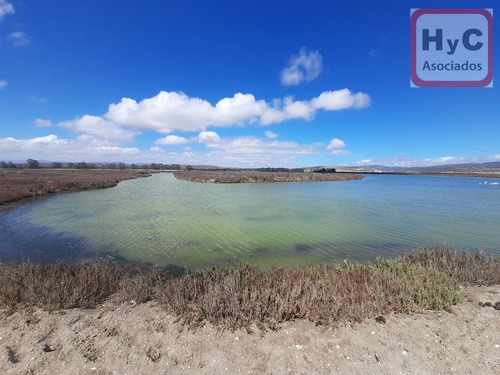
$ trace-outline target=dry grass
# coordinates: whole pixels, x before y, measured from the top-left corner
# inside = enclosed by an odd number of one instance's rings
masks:
[[[428,309],[448,309],[458,301],[457,286],[454,280],[433,270],[415,265],[405,264],[399,261],[381,261],[374,264],[363,265],[349,264],[343,267],[327,265],[319,265],[294,268],[276,268],[269,271],[260,271],[241,264],[196,272],[179,279],[171,280],[163,289],[158,291],[157,298],[169,312],[181,316],[187,322],[194,324],[205,321],[233,328],[250,325],[254,323],[271,327],[283,321],[299,319],[308,319],[319,324],[341,321],[358,321],[381,314],[392,312],[404,312]]]
[[[426,310],[448,310],[460,300],[459,283],[466,281],[472,284],[499,283],[499,259],[478,254],[461,252],[445,247],[425,248],[396,259],[382,260],[365,264],[347,262],[343,265],[316,265],[291,268],[275,268],[264,272],[240,263],[191,272],[177,278],[171,278],[162,270],[149,267],[106,262],[78,264],[35,265],[31,264],[0,264],[0,307],[13,309],[37,306],[50,310],[79,307],[90,308],[109,299],[116,302],[133,301],[137,304],[155,299],[171,314],[194,327],[207,321],[219,326],[230,328],[257,326],[274,328],[281,322],[298,319],[308,319],[319,324],[326,324],[342,321],[358,321],[382,314]]]
[[[94,307],[109,297],[118,290],[119,282],[119,275],[116,265],[108,262],[96,262],[98,263],[45,265],[23,264],[19,265],[5,264],[0,264],[0,305],[11,308],[36,306],[49,310],[54,310],[81,307],[86,308]]]
[[[272,172],[250,171],[206,171],[196,170],[194,171],[175,171],[174,176],[181,180],[186,180],[194,182],[223,183],[257,183],[280,182],[301,182],[324,181],[336,181],[355,180],[362,179],[364,176],[344,173],[315,173],[293,172]]]
[[[18,201],[24,199],[52,193],[96,189],[111,187],[123,180],[149,176],[149,174],[143,172],[129,171],[120,171],[108,170],[104,171],[96,170],[61,170],[28,169],[24,170],[0,170],[0,204]]]
[[[442,246],[424,247],[417,251],[410,253],[405,256],[405,261],[416,264],[435,269],[456,279],[461,282],[466,284],[489,285],[500,284],[500,258],[487,255],[480,251],[470,252],[457,251],[447,245],[440,245]]]

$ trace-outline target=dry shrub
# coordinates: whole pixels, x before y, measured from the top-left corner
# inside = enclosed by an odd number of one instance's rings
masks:
[[[402,312],[425,310],[448,310],[454,305],[460,301],[461,297],[458,293],[459,286],[457,280],[434,269],[415,264],[408,263],[401,259],[385,260],[377,259],[376,263],[371,267],[376,273],[381,272],[389,276],[396,283],[392,290],[388,290],[387,293],[392,300],[400,303],[400,308],[392,311],[404,311]]]
[[[115,265],[108,262],[96,262],[98,263],[41,265],[25,264],[18,265],[6,264],[1,264],[0,285],[0,305],[12,307],[21,306],[36,306],[51,310],[73,308],[89,308],[94,307],[116,292],[119,285],[119,274]]]
[[[128,273],[126,276],[122,276],[120,280],[118,290],[113,296],[113,300],[118,303],[127,302],[144,303],[149,301],[155,299],[158,288],[166,283],[168,279],[165,273],[161,270],[157,268],[143,269],[142,270],[138,268],[136,274],[132,274]]]
[[[479,251],[473,252],[457,251],[447,245],[439,245],[441,246],[424,247],[414,252],[409,253],[404,257],[406,262],[417,264],[437,270],[454,278],[463,283],[468,284],[487,285],[500,284],[500,258],[487,255]]]
[[[156,299],[170,314],[180,317],[184,322],[195,326],[207,321],[219,326],[233,329],[254,325],[273,328],[281,322],[297,319],[307,319],[319,324],[343,321],[358,321],[386,313],[428,310],[448,310],[460,300],[459,283],[494,284],[500,281],[499,259],[482,254],[456,251],[445,246],[421,249],[399,258],[364,264],[346,262],[342,265],[315,265],[292,268],[280,267],[265,271],[239,263],[190,272],[181,277],[171,279],[166,271],[148,266],[105,262],[73,264],[40,265],[26,264],[16,265],[0,263],[0,306],[13,308],[35,306],[47,309],[60,309],[76,307],[91,308],[111,297],[114,302],[134,301],[138,303]]]
[[[243,183],[288,182],[332,181],[338,181],[362,179],[364,176],[344,173],[322,173],[290,172],[272,172],[250,171],[217,171],[198,170],[194,171],[175,171],[174,175],[177,179],[195,182],[231,183]]]
[[[130,179],[149,176],[147,173],[134,171],[120,171],[108,170],[104,171],[92,170],[52,170],[35,169],[31,170],[0,170],[0,204],[18,201],[24,199],[52,193],[106,188],[114,186],[120,181]]]
[[[163,285],[164,289],[157,292],[157,297],[170,313],[182,316],[185,322],[196,324],[203,321],[232,328],[245,327],[254,323],[273,327],[276,323],[301,318],[305,318],[318,323],[329,323],[339,321],[359,321],[366,318],[390,312],[403,312],[427,309],[447,309],[459,299],[455,283],[446,276],[417,265],[403,264],[399,262],[381,262],[374,265],[364,265],[348,264],[342,268],[329,265],[321,265],[292,268],[276,268],[269,271],[260,271],[241,264],[198,271]]]

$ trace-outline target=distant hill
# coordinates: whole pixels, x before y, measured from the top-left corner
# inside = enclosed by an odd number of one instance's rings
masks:
[[[338,172],[380,173],[416,174],[443,174],[466,175],[475,176],[500,177],[500,162],[489,162],[485,163],[468,163],[454,164],[440,165],[421,167],[394,167],[379,165],[355,166],[337,166],[335,167]]]

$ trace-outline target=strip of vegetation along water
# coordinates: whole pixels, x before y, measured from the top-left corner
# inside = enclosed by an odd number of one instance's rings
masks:
[[[66,170],[44,169],[30,169],[20,170],[15,169],[11,170],[0,170],[0,205],[7,203],[20,201],[26,199],[54,193],[109,188],[117,185],[120,181],[151,176],[148,172],[141,171],[87,170]]]
[[[233,170],[219,171],[203,171],[199,170],[193,171],[175,171],[174,176],[179,179],[195,182],[216,183],[257,183],[280,182],[304,182],[327,181],[336,181],[359,180],[364,176],[347,173],[335,173],[335,170],[330,171],[322,169],[315,172],[274,172],[252,171],[237,171]]]
[[[26,169],[22,170],[14,169],[0,170],[0,204],[10,203],[54,193],[109,188],[117,185],[120,181],[151,176],[150,171],[110,170],[92,170],[88,169],[78,170],[46,169]],[[183,171],[174,173],[176,178],[195,182],[234,183],[293,182],[340,181],[362,179],[364,176],[345,173],[316,173],[294,172],[276,172],[272,173],[255,171]]]
[[[218,326],[235,329],[241,327],[276,328],[278,323],[298,319],[307,319],[318,324],[329,324],[341,321],[357,321],[393,312],[402,313],[427,310],[448,310],[462,299],[461,291],[465,285],[491,285],[500,283],[500,258],[479,253],[461,252],[445,246],[423,248],[393,259],[381,259],[368,263],[346,262],[341,265],[313,265],[290,268],[278,267],[265,271],[253,268],[241,263],[188,272],[181,277],[173,278],[159,268],[141,266],[137,267],[117,262],[98,262],[46,265],[0,263],[0,308],[10,312],[35,306],[48,310],[75,308],[93,308],[105,301],[117,303],[127,302],[142,303],[152,300],[157,302],[170,314],[192,326],[198,326],[208,322]],[[500,309],[500,301],[493,307]]]

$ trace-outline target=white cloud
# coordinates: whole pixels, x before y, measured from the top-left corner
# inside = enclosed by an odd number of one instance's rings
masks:
[[[5,88],[7,86],[8,82],[4,80],[0,80],[0,90]]]
[[[198,137],[197,137],[192,140],[196,140],[200,143],[204,144],[208,147],[212,148],[216,148],[220,147],[221,138],[219,136],[216,132],[212,131],[203,131],[199,133]]]
[[[359,109],[367,107],[370,105],[370,98],[368,94],[360,93],[352,94],[351,90],[345,89],[341,89],[343,90],[329,91],[322,92],[318,97],[311,99],[311,106],[315,109],[320,109],[330,111],[337,111],[350,108]]]
[[[310,155],[319,154],[318,144],[303,145],[293,142],[281,142],[273,140],[265,140],[251,136],[222,139],[216,132],[204,131],[189,141],[204,144],[208,151],[195,151],[189,148],[180,153],[168,152],[156,146],[145,150],[141,150],[137,148],[127,148],[106,144],[101,140],[85,135],[80,136],[75,139],[62,139],[55,135],[51,135],[29,139],[0,138],[1,160],[24,160],[30,158],[41,159],[53,161],[65,161],[72,162],[84,160],[88,162],[109,161],[120,161],[132,163],[151,163],[209,164],[227,166],[294,166],[297,158],[303,155]]]
[[[221,138],[215,131],[202,131],[195,137],[190,138],[188,142],[198,143],[205,146],[208,151],[193,151],[193,147],[185,147],[185,152],[181,153],[170,153],[168,157],[183,157],[183,160],[176,159],[176,162],[188,163],[211,164],[227,166],[268,166],[272,165],[289,166],[293,166],[296,159],[301,156],[320,154],[317,148],[324,145],[320,143],[302,145],[295,142],[289,142],[263,139],[253,136],[243,136],[231,138]]]
[[[265,100],[256,101],[254,95],[238,93],[230,98],[223,98],[213,106],[207,101],[199,98],[191,98],[183,93],[161,91],[157,96],[145,99],[139,102],[129,98],[123,98],[120,103],[110,105],[105,117],[109,120],[119,124],[144,129],[167,133],[178,130],[189,131],[198,131],[203,130],[210,126],[232,126],[257,119],[267,107]]]
[[[9,160],[23,160],[29,158],[42,159],[56,161],[80,161],[85,158],[88,161],[98,161],[107,160],[114,161],[121,160],[125,161],[129,158],[138,156],[141,151],[137,148],[124,148],[115,146],[99,145],[94,145],[92,139],[84,137],[79,137],[76,139],[61,139],[56,135],[47,135],[47,136],[28,139],[17,139],[10,137],[4,138],[0,138],[0,147],[2,159]]]
[[[124,128],[130,128],[138,130],[150,130],[162,133],[170,133],[174,131],[195,132],[205,130],[209,127],[227,127],[241,125],[247,123],[258,122],[262,125],[267,125],[293,119],[311,120],[318,110],[335,111],[351,108],[360,109],[370,105],[370,97],[363,93],[353,93],[347,89],[322,92],[319,96],[310,100],[296,101],[290,96],[283,99],[274,99],[271,105],[263,100],[256,100],[252,94],[237,93],[232,97],[223,98],[214,105],[203,99],[189,97],[183,93],[161,91],[158,95],[138,102],[129,98],[123,98],[119,103],[110,105],[107,113],[102,116],[86,115],[79,119],[64,122],[60,125],[87,134],[94,134],[98,132],[100,137],[105,137],[105,132],[110,131],[111,139],[130,139],[134,133]]]
[[[266,137],[270,139],[274,139],[279,137],[279,135],[271,131],[266,131],[265,134]]]
[[[252,155],[275,154],[283,154],[306,155],[319,153],[315,150],[318,144],[302,145],[294,142],[272,140],[264,140],[254,136],[244,136],[232,138],[221,138],[216,132],[210,131],[203,131],[194,140],[205,145],[207,148],[220,149],[227,153],[234,155],[239,154]]]
[[[334,111],[338,111],[352,108],[355,109],[361,109],[370,106],[370,95],[363,93],[357,93],[353,94],[348,88],[334,91],[324,91],[319,96],[307,101],[294,101],[292,97],[287,97],[282,100],[273,100],[273,106],[268,108],[262,115],[260,119],[261,124],[266,125],[292,119],[303,119],[307,121],[311,120],[315,115],[317,110]]]
[[[301,118],[307,120],[311,120],[315,113],[314,108],[312,108],[311,103],[307,101],[293,101],[293,97],[288,97],[284,99],[284,105],[282,110],[284,111],[286,119],[294,119]]]
[[[34,125],[37,127],[51,127],[52,125],[52,124],[51,120],[46,119],[42,119],[38,118],[34,120]]]
[[[186,143],[189,141],[186,138],[174,135],[169,135],[165,137],[160,139],[159,139],[154,142],[155,144],[168,145],[181,145]]]
[[[0,21],[2,20],[5,15],[12,14],[15,12],[13,5],[8,2],[4,0],[0,0]]]
[[[156,146],[142,150],[135,147],[122,147],[112,144],[105,140],[88,135],[81,135],[73,139],[63,139],[54,134],[28,139],[0,138],[0,160],[25,160],[29,158],[41,159],[53,161],[62,161],[75,162],[83,160],[90,162],[106,162],[121,161],[131,163],[152,163],[207,164],[234,167],[282,166],[289,167],[297,166],[298,159],[303,156],[320,155],[325,155],[324,144],[319,143],[303,144],[292,142],[263,139],[253,136],[243,136],[231,138],[223,138],[213,131],[205,131],[188,140],[205,146],[206,150],[195,150],[199,145],[193,148],[187,147],[181,152],[167,152],[161,148]],[[473,157],[447,156],[423,159],[413,158],[405,154],[401,154],[383,159],[365,159],[353,165],[369,165],[380,164],[390,166],[424,166],[442,164],[466,163],[473,162],[477,163],[500,160],[500,154]],[[343,148],[332,149],[333,155],[342,155],[349,152]],[[340,146],[340,142],[333,142],[335,146]]]
[[[196,138],[199,142],[215,147],[221,143],[216,132],[205,130],[209,127],[229,127],[251,122],[256,122],[265,125],[282,122],[286,120],[297,119],[311,120],[318,110],[339,110],[351,108],[364,108],[370,104],[370,97],[363,93],[353,93],[347,89],[333,91],[326,91],[311,100],[296,101],[291,97],[275,99],[269,104],[263,100],[256,100],[253,95],[237,93],[232,97],[223,98],[214,105],[200,98],[191,98],[182,93],[162,91],[156,96],[137,102],[133,99],[123,98],[119,104],[110,104],[108,112],[102,116],[86,115],[67,121],[58,122],[54,125],[79,133],[77,138],[95,145],[114,146],[133,141],[134,137],[141,134],[140,130],[155,131],[162,133],[168,133],[173,131],[196,132],[201,131]],[[174,135],[169,135],[159,139],[155,143],[161,145],[181,145],[187,143],[190,139]],[[38,127],[49,126],[53,123],[48,119],[36,119],[33,124]]]
[[[70,121],[61,122],[56,125],[77,132],[83,133],[83,134],[111,141],[131,141],[133,137],[141,133],[127,130],[113,122],[106,120],[101,117],[97,116],[84,115],[83,117]]]
[[[149,150],[153,152],[165,152],[165,150],[161,148],[156,146],[157,147],[151,147]]]
[[[341,149],[336,149],[331,152],[331,154],[335,155],[340,156],[350,155],[351,153],[350,151]]]
[[[351,153],[350,151],[346,150],[345,149],[346,146],[344,141],[338,138],[333,138],[332,140],[331,138],[329,145],[327,146],[327,150],[332,150],[331,154],[339,156],[346,155],[350,155]]]
[[[28,38],[26,33],[21,31],[11,32],[7,37],[7,38],[13,45],[17,47],[21,47],[26,46],[30,44],[30,40]]]
[[[337,138],[332,138],[327,148],[329,150],[333,150],[342,149],[346,147],[345,143],[344,141]]]
[[[319,76],[322,70],[322,55],[317,51],[306,52],[308,50],[304,47],[300,49],[299,55],[294,55],[289,58],[288,65],[284,67],[281,73],[281,83],[284,85],[297,85],[304,81],[310,82]]]

